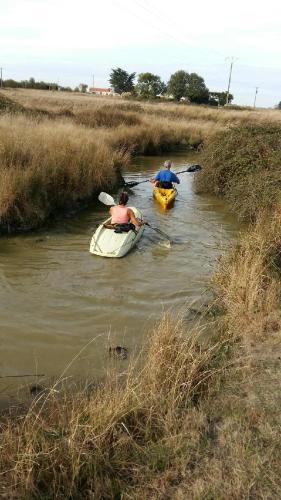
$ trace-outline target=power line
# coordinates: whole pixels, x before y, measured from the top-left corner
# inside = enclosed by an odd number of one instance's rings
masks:
[[[165,24],[166,26],[170,24],[170,20],[169,20],[164,16],[156,9],[152,6],[143,4],[140,0],[135,0],[135,4],[136,4],[148,13],[151,18],[152,15],[155,19],[159,20],[161,24]],[[168,31],[167,31],[171,37],[175,39],[177,41],[182,43],[182,40],[185,44],[189,42],[181,34],[180,38],[174,35],[175,34]],[[178,30],[183,30],[183,27],[181,26],[177,23],[177,27],[175,21],[173,20],[172,22],[174,26],[178,28]]]
[[[128,8],[128,7],[121,4],[116,0],[111,0],[111,2],[115,4],[117,7],[121,8],[126,11],[130,14],[143,22],[148,23],[149,23],[152,28],[157,30],[157,31],[163,35],[168,36],[173,39],[178,43],[183,43],[181,42],[187,43],[186,41],[182,40],[181,40],[172,34],[167,31],[160,28],[159,27],[156,23],[152,22],[150,18],[148,19],[137,13]],[[143,7],[146,11],[145,7]]]

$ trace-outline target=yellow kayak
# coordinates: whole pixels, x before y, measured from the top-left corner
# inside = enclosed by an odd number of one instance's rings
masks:
[[[175,199],[177,195],[177,189],[175,188],[170,189],[166,189],[155,187],[154,187],[153,191],[153,195],[156,200],[165,208],[167,208],[171,206]]]

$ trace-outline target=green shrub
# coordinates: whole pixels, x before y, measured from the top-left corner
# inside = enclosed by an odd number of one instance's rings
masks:
[[[262,209],[268,209],[272,208],[280,194],[281,178],[281,128],[279,124],[266,123],[262,124],[246,123],[218,133],[206,142],[202,155],[202,161],[204,168],[198,175],[195,182],[197,192],[209,192],[226,198],[240,218],[247,220],[255,220],[258,212]]]

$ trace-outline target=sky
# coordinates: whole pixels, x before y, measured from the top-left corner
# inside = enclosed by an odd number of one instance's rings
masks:
[[[0,65],[3,69],[3,78],[26,79],[33,77],[37,80],[57,82],[61,85],[74,87],[82,83],[92,85],[94,76],[94,86],[107,86],[111,68],[120,67],[129,72],[142,72],[149,71],[159,75],[166,82],[172,73],[180,69],[197,73],[203,77],[208,88],[214,91],[227,90],[231,57],[234,61],[230,91],[234,94],[234,103],[245,105],[253,105],[255,90],[258,86],[257,106],[272,107],[281,101],[281,0],[237,0],[233,3],[222,0],[103,0],[0,0]]]

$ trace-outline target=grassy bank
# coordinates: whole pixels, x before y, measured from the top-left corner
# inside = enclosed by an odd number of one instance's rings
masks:
[[[198,124],[197,128],[184,121],[175,121],[164,118],[150,117],[137,105],[122,103],[114,105],[89,100],[85,105],[82,97],[78,96],[82,102],[77,105],[75,98],[57,103],[51,99],[52,107],[47,100],[38,106],[35,97],[35,102],[21,103],[3,93],[0,120],[0,156],[1,172],[0,213],[0,226],[1,230],[31,229],[41,225],[56,213],[77,208],[94,197],[103,189],[111,190],[118,180],[118,171],[127,166],[132,154],[154,154],[170,150],[180,146],[197,147],[208,132],[206,124]]]
[[[226,130],[233,123],[256,123],[263,124],[266,119],[270,119],[277,123],[281,120],[278,112],[216,110],[197,106],[189,106],[166,103],[143,104],[114,99],[104,99],[91,96],[60,94],[44,91],[28,91],[19,90],[3,91],[0,96],[0,158],[1,172],[0,213],[0,229],[9,231],[30,229],[38,227],[57,213],[75,209],[93,199],[101,189],[111,189],[118,180],[117,171],[127,166],[133,154],[157,154],[170,151],[178,147],[198,148],[217,133]]]
[[[208,192],[224,198],[229,202],[234,212],[241,218],[248,221],[255,221],[260,211],[266,211],[270,214],[280,197],[281,179],[280,165],[281,161],[281,124],[265,122],[261,124],[254,122],[231,127],[230,129],[216,133],[211,139],[206,141],[202,156],[202,161],[205,170],[196,177],[195,186],[198,192]]]

